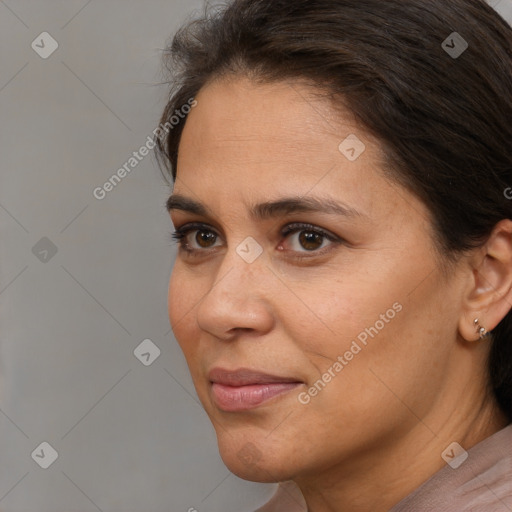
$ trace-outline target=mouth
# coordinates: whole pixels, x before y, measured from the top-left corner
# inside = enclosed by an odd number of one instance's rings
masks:
[[[220,368],[215,368],[208,373],[212,398],[218,408],[226,412],[238,412],[253,409],[278,396],[287,393],[305,383],[293,377],[279,376],[244,368],[231,371]]]

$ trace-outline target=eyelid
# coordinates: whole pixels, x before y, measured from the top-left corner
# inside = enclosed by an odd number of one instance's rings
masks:
[[[336,235],[320,227],[310,223],[300,222],[293,222],[288,224],[284,227],[280,233],[283,236],[299,231],[303,230],[304,231],[310,230],[317,233],[321,234],[327,238],[332,241],[341,241],[342,239]]]
[[[215,248],[199,249],[187,249],[183,242],[190,232],[202,230],[214,233],[217,237],[221,236],[212,227],[204,223],[198,222],[193,222],[191,223],[186,223],[182,225],[175,226],[175,232],[171,234],[171,240],[178,244],[179,249],[184,250],[190,254],[194,254],[198,253],[207,254],[210,250]]]
[[[171,237],[177,242],[181,249],[186,251],[189,255],[206,255],[214,250],[216,246],[204,249],[187,249],[182,242],[190,232],[201,230],[208,231],[214,233],[217,237],[221,237],[213,227],[203,222],[194,222],[190,223],[186,223],[180,226],[175,226],[176,231]],[[281,237],[287,237],[291,234],[302,231],[309,231],[317,233],[330,241],[330,245],[347,243],[344,239],[320,227],[310,223],[304,222],[292,222],[287,224],[281,229],[279,233]],[[287,251],[295,254],[292,258],[299,259],[307,259],[321,256],[330,250],[329,246],[313,251]]]
[[[187,235],[192,231],[204,230],[205,231],[210,231],[216,235],[216,236],[221,237],[215,228],[207,224],[200,222],[194,222],[190,223],[185,223],[182,225],[175,226],[175,233],[172,235],[181,238]]]
[[[283,236],[288,234],[294,231],[311,229],[311,230],[322,234],[335,240],[342,241],[342,238],[325,229],[313,224],[305,222],[290,222],[280,231],[280,235]],[[189,223],[185,223],[181,225],[175,225],[175,229],[177,233],[203,229],[214,232],[217,236],[221,236],[213,226],[202,222],[193,222]]]

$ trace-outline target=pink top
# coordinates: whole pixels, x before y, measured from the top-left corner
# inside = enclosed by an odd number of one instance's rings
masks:
[[[506,427],[480,442],[467,451],[468,457],[458,468],[454,469],[448,464],[437,472],[401,501],[391,508],[389,512],[499,512],[512,512],[512,423]],[[276,493],[269,502],[254,512],[307,512],[307,507],[300,491],[292,481],[281,482]]]

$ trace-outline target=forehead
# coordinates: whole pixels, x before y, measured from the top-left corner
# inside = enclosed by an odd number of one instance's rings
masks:
[[[292,82],[279,82],[261,85],[242,77],[215,81],[203,88],[196,97],[198,104],[188,116],[181,139],[178,160],[178,175],[184,168],[188,175],[198,170],[205,179],[211,169],[217,175],[235,170],[234,179],[250,167],[252,179],[271,171],[276,179],[283,175],[288,178],[309,177],[313,178],[328,171],[333,165],[350,167],[354,170],[362,170],[363,163],[374,165],[381,155],[378,142],[357,125],[350,113],[344,115],[334,110],[328,102],[313,94],[310,87]],[[340,153],[339,144],[348,137],[355,134],[365,143],[364,157],[357,161],[350,162]]]
[[[197,105],[188,116],[180,142],[175,192],[198,200],[218,212],[222,211],[229,215],[246,212],[246,205],[259,203],[284,196],[328,195],[369,215],[377,208],[377,213],[385,213],[396,202],[390,182],[379,171],[383,158],[379,142],[355,122],[353,115],[334,108],[306,85],[292,82],[279,82],[261,85],[242,77],[215,81],[203,88],[196,97]],[[345,140],[353,141],[358,138],[360,146],[354,146],[361,153],[354,159],[349,159],[340,148],[346,148]]]
[[[187,119],[182,139],[185,144],[190,136],[204,145],[233,152],[240,152],[266,148],[267,153],[277,153],[291,158],[300,153],[317,154],[319,150],[331,153],[337,150],[337,140],[350,133],[363,131],[355,122],[353,115],[349,112],[335,112],[327,100],[320,97],[318,91],[314,92],[312,88],[300,83],[291,81],[257,84],[245,77],[232,77],[228,79],[217,80],[202,88],[196,98],[198,104]]]

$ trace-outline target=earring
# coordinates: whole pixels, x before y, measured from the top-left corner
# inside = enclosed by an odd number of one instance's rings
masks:
[[[483,327],[479,324],[479,320],[480,319],[476,318],[474,320],[474,325],[478,334],[480,335],[480,339],[483,339],[488,333],[488,331]]]

